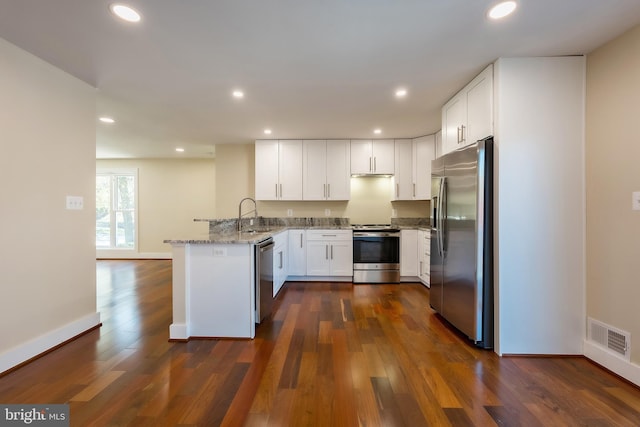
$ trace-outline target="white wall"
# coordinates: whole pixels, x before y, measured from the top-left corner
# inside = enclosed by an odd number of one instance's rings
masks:
[[[143,258],[164,257],[171,258],[171,246],[162,242],[166,239],[177,239],[208,235],[208,222],[194,222],[193,218],[214,218],[216,208],[216,162],[212,159],[114,159],[112,160],[96,160],[96,168],[111,168],[138,169],[138,215],[139,223],[138,249],[135,253],[119,251],[97,251],[98,257],[126,257]]]
[[[0,40],[0,173],[0,197],[2,204],[0,231],[3,241],[0,247],[0,286],[2,290],[2,302],[0,312],[0,373],[99,323],[99,315],[96,311],[95,246],[95,89],[1,39]],[[65,210],[66,195],[83,196],[84,210]]]
[[[585,327],[585,272],[584,123],[584,77],[585,61],[583,57],[558,57],[554,58],[501,58],[495,65],[495,123],[497,174],[496,262],[497,322],[499,333],[495,350],[500,354],[581,354]]]
[[[631,360],[635,365],[635,383],[640,384],[640,312],[637,305],[640,301],[640,281],[637,270],[640,259],[640,211],[631,211],[631,192],[640,191],[640,144],[637,127],[640,114],[640,25],[589,54],[587,60],[586,170],[587,180],[587,315],[614,327],[631,333]],[[597,361],[614,370],[603,360]]]

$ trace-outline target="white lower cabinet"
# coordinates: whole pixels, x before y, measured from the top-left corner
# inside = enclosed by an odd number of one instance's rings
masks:
[[[418,272],[418,276],[423,283],[429,287],[430,287],[430,230],[418,230]]]
[[[288,231],[284,231],[277,234],[273,237],[274,242],[273,265],[273,296],[275,297],[285,282],[288,274],[287,264],[288,258],[287,259],[288,247]]]
[[[418,260],[419,256],[418,247],[418,230],[401,230],[400,243],[400,272],[401,278],[406,277],[411,277],[413,278],[418,277],[418,266],[419,268]]]
[[[306,240],[306,234],[304,229],[293,229],[288,231],[289,232],[288,259],[288,276],[305,276],[306,274],[307,263]]]
[[[353,253],[352,230],[307,230],[306,235],[307,247],[307,251],[306,276],[353,276]]]

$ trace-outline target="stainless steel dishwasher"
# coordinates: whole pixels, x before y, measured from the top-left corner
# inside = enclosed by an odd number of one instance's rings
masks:
[[[261,323],[264,318],[271,314],[273,303],[273,255],[274,245],[272,237],[260,242],[255,245],[255,315],[256,323]]]

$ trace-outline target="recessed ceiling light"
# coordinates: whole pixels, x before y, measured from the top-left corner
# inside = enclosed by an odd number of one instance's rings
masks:
[[[494,6],[490,9],[488,13],[488,17],[495,20],[503,18],[513,13],[517,6],[516,1],[505,1],[500,3],[499,3]]]
[[[244,92],[240,90],[234,90],[232,93],[233,97],[239,99],[244,97]]]
[[[100,117],[99,120],[104,123],[108,123],[111,124],[115,122],[115,120],[113,118],[104,116],[106,117]]]
[[[380,129],[374,129],[373,133],[376,134],[381,134],[382,132],[382,130]]]
[[[407,90],[403,88],[399,88],[401,89],[397,89],[395,93],[395,96],[399,98],[405,97],[407,94]]]
[[[272,132],[272,130],[270,129],[265,129],[264,132],[264,134],[270,135]]]
[[[183,148],[179,148],[181,147],[177,148],[174,150],[177,152],[183,152],[186,150]]]
[[[118,4],[114,3],[109,6],[111,12],[119,18],[128,22],[139,22],[141,19],[141,15],[137,11],[130,7],[122,4]]]

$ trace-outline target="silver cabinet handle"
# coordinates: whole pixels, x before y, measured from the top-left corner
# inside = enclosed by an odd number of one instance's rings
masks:
[[[466,141],[465,132],[465,126],[463,125],[461,125],[461,142],[465,142]]]
[[[460,132],[460,128],[458,125],[457,130],[457,143],[459,144],[461,141]]]
[[[335,234],[322,234],[322,237],[337,237],[337,235]]]
[[[275,197],[278,198],[278,185],[276,182],[275,187]]]
[[[326,245],[325,246],[325,259],[328,259],[328,247],[330,246]]]
[[[330,184],[331,183],[327,184],[327,198],[330,198],[331,197],[330,190]]]
[[[370,157],[370,172],[374,171],[373,170],[372,165],[372,157]]]
[[[374,159],[374,164],[373,171],[376,172],[377,170],[377,165],[376,163],[377,157],[372,158]]]
[[[399,185],[400,184],[396,183],[396,198],[399,198]]]
[[[282,184],[280,184],[280,198],[282,198],[283,194],[282,188]]]
[[[416,195],[416,185],[417,184],[413,183],[413,196],[415,199]]]
[[[333,259],[333,245],[331,245],[331,257],[330,257],[332,261]]]
[[[280,264],[279,268],[282,269],[283,267],[283,253],[281,250],[279,253],[280,260]]]
[[[326,184],[323,184],[323,198],[326,198]]]
[[[300,248],[304,247],[303,246],[303,235],[301,231],[300,236]]]

